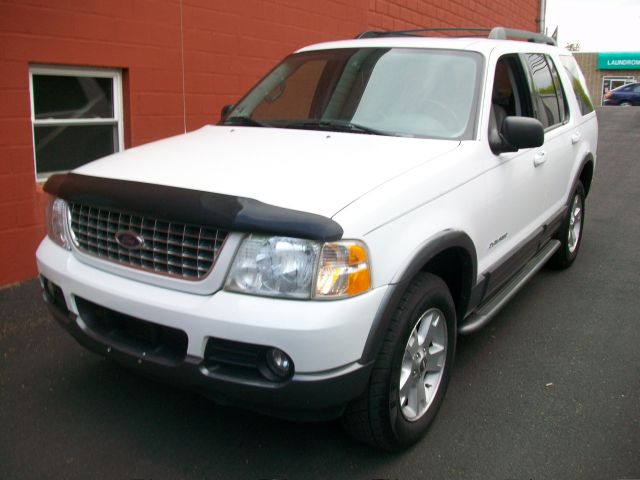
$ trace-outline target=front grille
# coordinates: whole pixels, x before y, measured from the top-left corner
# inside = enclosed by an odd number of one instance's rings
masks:
[[[197,280],[206,276],[212,268],[227,235],[226,231],[132,214],[119,211],[74,203],[70,203],[70,226],[74,243],[80,251],[110,261],[151,272],[189,280]],[[129,232],[140,237],[143,241],[141,247],[127,248],[115,240],[118,232]]]

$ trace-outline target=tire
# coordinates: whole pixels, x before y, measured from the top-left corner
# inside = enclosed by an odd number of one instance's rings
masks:
[[[629,107],[633,105],[631,103],[627,101],[624,101],[619,104],[619,105],[625,107]]]
[[[422,272],[413,279],[403,296],[393,316],[368,384],[364,394],[349,405],[342,418],[342,423],[346,430],[358,440],[388,451],[402,450],[418,441],[426,432],[443,401],[453,365],[456,339],[456,314],[453,301],[446,284],[437,276]],[[423,399],[424,403],[420,405],[418,399]]]
[[[562,225],[555,238],[561,241],[561,245],[549,262],[550,267],[558,269],[566,269],[573,263],[578,254],[582,239],[584,229],[585,211],[585,191],[582,183],[578,181],[573,194],[566,217]]]

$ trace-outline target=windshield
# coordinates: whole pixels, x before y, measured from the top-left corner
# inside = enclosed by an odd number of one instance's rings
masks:
[[[440,50],[393,48],[363,48],[359,49],[341,49],[305,52],[289,56],[240,101],[223,120],[222,124],[287,128],[323,129],[372,134],[451,139],[472,139],[475,122],[481,55],[471,52]]]

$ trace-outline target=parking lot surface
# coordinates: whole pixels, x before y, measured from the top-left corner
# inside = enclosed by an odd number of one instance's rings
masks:
[[[354,443],[335,423],[295,424],[213,404],[198,395],[145,380],[81,348],[49,316],[40,298],[38,282],[32,281],[0,290],[0,475],[1,479],[92,478],[125,479],[407,479],[411,478],[556,479],[640,479],[640,193],[640,108],[600,108],[600,147],[595,179],[587,202],[585,232],[580,256],[571,269],[561,272],[542,270],[482,332],[460,339],[455,369],[443,408],[423,441],[405,453],[391,455]]]

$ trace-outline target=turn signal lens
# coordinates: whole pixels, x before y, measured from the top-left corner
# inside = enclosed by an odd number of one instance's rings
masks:
[[[60,246],[67,250],[71,250],[71,246],[67,232],[67,226],[70,219],[70,214],[68,204],[62,199],[54,197],[50,197],[47,207],[46,214],[47,232],[50,239]]]
[[[359,241],[351,240],[322,243],[315,241],[295,238],[257,235],[250,235],[244,239],[236,254],[225,283],[225,290],[241,293],[284,298],[309,299],[340,299],[361,294],[371,289],[371,277],[367,248]]]
[[[367,251],[362,243],[355,241],[328,242],[323,246],[319,262],[315,293],[315,298],[339,298],[357,295],[368,291],[371,287],[371,278]]]

